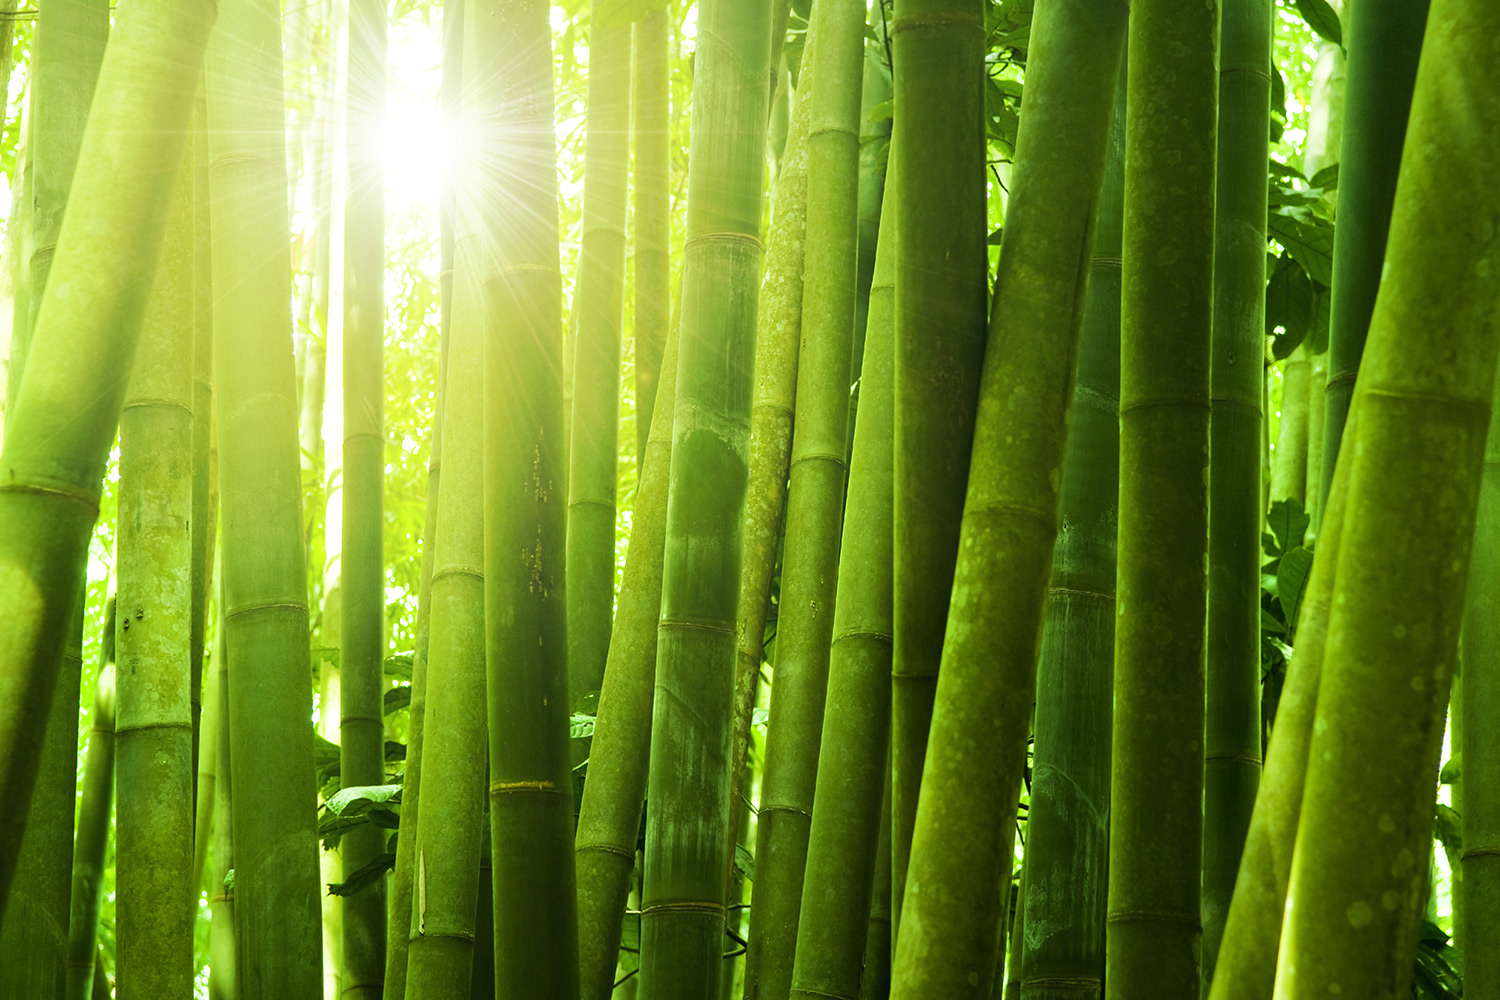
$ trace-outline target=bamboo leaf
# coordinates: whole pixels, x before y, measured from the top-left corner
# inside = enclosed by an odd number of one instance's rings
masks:
[[[1281,209],[1268,214],[1268,234],[1284,247],[1289,255],[1302,265],[1311,279],[1325,286],[1332,286],[1333,229],[1331,224],[1310,214],[1305,218],[1298,218]]]
[[[395,858],[394,853],[384,852],[375,856],[367,863],[351,874],[343,882],[328,884],[328,895],[344,897],[352,895],[378,882],[386,873],[394,868]]]
[[[1338,14],[1326,0],[1295,0],[1295,7],[1314,32],[1324,39],[1342,47],[1342,25]]]
[[[1267,524],[1275,538],[1281,552],[1287,552],[1301,546],[1312,520],[1304,510],[1300,501],[1294,498],[1273,502],[1268,513]]]
[[[389,715],[401,709],[409,707],[412,696],[412,689],[410,684],[405,685],[398,685],[387,690],[383,696],[383,715]]]
[[[1278,360],[1284,360],[1306,339],[1313,327],[1314,313],[1313,288],[1305,268],[1290,256],[1282,255],[1266,286],[1265,317],[1266,333],[1273,337],[1272,354]]]
[[[1277,573],[1277,595],[1282,607],[1285,619],[1290,629],[1295,631],[1298,613],[1306,588],[1313,560],[1312,552],[1299,546],[1290,550],[1282,557]]]
[[[1461,780],[1462,770],[1461,754],[1456,754],[1442,765],[1440,773],[1440,784],[1452,784]]]
[[[325,807],[329,814],[336,816],[356,816],[382,805],[400,805],[402,788],[399,784],[369,786],[352,786],[341,790],[327,800]]]

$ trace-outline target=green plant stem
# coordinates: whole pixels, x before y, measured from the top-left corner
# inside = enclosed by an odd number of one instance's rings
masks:
[[[199,0],[165,0],[120,13],[101,73],[92,129],[87,129],[53,268],[59,277],[43,292],[33,351],[8,415],[0,478],[0,596],[12,610],[0,624],[0,797],[8,806],[0,816],[0,918],[10,893],[39,764],[39,734],[50,712],[69,626],[83,589],[86,549],[96,517],[99,493],[121,406],[150,282],[166,223],[171,179],[180,160],[201,58],[212,20],[212,8]],[[82,280],[92,294],[68,294]]]
[[[671,329],[671,238],[670,49],[671,27],[667,10],[653,10],[635,22],[632,85],[634,161],[633,175],[634,219],[634,350],[638,462],[643,473],[656,400],[663,374],[663,352]]]
[[[1026,857],[1029,870],[1021,900],[1034,925],[1054,930],[1023,941],[1020,951],[1021,996],[1030,1000],[1097,1000],[1103,988],[1107,878],[1108,811],[1119,469],[1119,345],[1126,83],[1123,65],[1117,86],[1109,146],[1100,194],[1062,487],[1060,527],[1054,553],[1038,668],[1033,767],[1027,821]]]
[[[765,151],[770,14],[770,0],[705,0],[699,11],[689,174],[678,388],[675,409],[649,774],[652,807],[647,814],[645,889],[643,893],[641,991],[646,1000],[708,997],[718,990],[729,866],[730,771],[735,679],[736,603],[745,512],[760,257],[761,183]]]
[[[1422,862],[1432,851],[1433,774],[1438,765],[1464,598],[1500,339],[1494,325],[1500,290],[1495,278],[1500,202],[1484,165],[1500,157],[1500,66],[1489,43],[1500,31],[1500,7],[1470,0],[1436,0],[1429,16],[1389,235],[1389,261],[1372,319],[1356,397],[1360,417],[1344,456],[1351,467],[1339,565],[1288,896],[1291,900],[1277,968],[1277,997],[1325,997],[1339,989],[1352,996],[1396,997],[1408,992],[1427,881]],[[1423,490],[1402,489],[1390,479],[1397,462]]]
[[[1271,0],[1224,0],[1221,17],[1213,324],[1211,373],[1208,589],[1202,908],[1204,989],[1211,978],[1261,772],[1260,675],[1260,565],[1261,561],[1260,454],[1266,251],[1266,185],[1262,182],[1269,154],[1269,114],[1273,11]]]
[[[1025,97],[995,288],[952,595],[892,970],[892,997],[990,998],[1005,928],[1016,812],[1023,784],[1046,596],[1053,560],[1069,412],[1072,403],[1096,215],[1125,38],[1127,8],[1116,0],[1075,0],[1047,5],[1033,18]],[[898,144],[897,183],[904,184],[905,154]]]
[[[1123,248],[1119,539],[1110,822],[1107,962],[1110,1000],[1195,998],[1200,990],[1201,884],[1209,417],[1213,272],[1219,10],[1192,0],[1146,0],[1131,6]]]
[[[895,103],[923,113],[895,117],[892,140],[896,214],[894,440],[894,613],[892,751],[893,937],[899,941],[900,913],[956,557],[984,352],[987,271],[983,116],[981,79],[984,39],[983,4],[973,0],[897,0],[890,28],[895,61],[893,87]]]
[[[1282,369],[1281,403],[1276,444],[1273,455],[1270,485],[1270,498],[1273,503],[1279,500],[1295,500],[1301,503],[1305,499],[1308,449],[1309,402],[1311,378],[1310,347],[1305,343],[1298,346],[1286,360]]]
[[[114,791],[115,725],[113,638],[103,639],[101,661],[95,691],[76,834],[73,846],[72,888],[69,924],[67,985],[64,996],[69,1000],[85,1000],[93,991],[98,948],[97,935],[103,876]],[[112,597],[106,603],[105,636],[112,636],[115,628],[114,602]]]
[[[219,637],[215,642],[211,666],[217,678],[217,695],[221,724],[216,745],[208,749],[216,755],[216,778],[213,802],[213,820],[212,869],[209,890],[210,916],[209,943],[209,1000],[239,1000],[239,950],[236,942],[233,886],[225,882],[235,863],[233,841],[228,659],[223,638],[222,589],[218,595],[220,599]]]

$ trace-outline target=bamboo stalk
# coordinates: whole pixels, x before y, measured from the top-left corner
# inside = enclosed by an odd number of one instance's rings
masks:
[[[671,256],[670,43],[670,26],[667,10],[652,10],[634,24],[633,97],[634,179],[634,348],[638,463],[643,472],[658,388],[664,374],[663,354],[671,329]]]
[[[98,676],[96,682],[76,834],[74,839],[66,993],[67,1000],[84,1000],[92,994],[96,977],[97,935],[103,875],[114,792],[115,721],[114,660],[115,603],[113,596],[107,599]]]

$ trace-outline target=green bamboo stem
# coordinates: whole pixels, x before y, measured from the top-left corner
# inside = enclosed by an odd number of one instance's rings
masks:
[[[1500,594],[1500,429],[1500,406],[1492,405],[1463,621],[1461,677],[1455,677],[1452,712],[1456,754],[1464,768],[1462,801],[1454,785],[1454,806],[1462,818],[1462,862],[1455,874],[1463,887],[1463,921],[1466,989],[1478,998],[1500,992],[1500,943],[1484,929],[1496,927],[1500,912],[1500,794],[1493,777],[1500,769],[1500,737],[1492,723],[1498,702],[1496,624],[1492,611]]]
[[[1278,429],[1272,464],[1270,487],[1270,501],[1295,500],[1300,503],[1305,500],[1308,457],[1309,405],[1311,380],[1311,351],[1305,342],[1294,349],[1283,365]]]
[[[454,221],[460,231],[455,248],[455,284],[450,347],[452,364],[444,403],[442,448],[447,474],[438,502],[431,593],[431,611],[422,751],[422,792],[413,836],[417,840],[414,868],[421,887],[408,914],[410,929],[405,988],[407,997],[461,1000],[469,997],[473,959],[487,774],[484,636],[484,322],[480,283],[485,263],[482,232],[471,217]]]
[[[216,756],[216,779],[213,798],[212,866],[209,891],[210,913],[209,948],[209,1000],[239,1000],[239,950],[236,942],[234,904],[234,888],[225,882],[235,863],[232,821],[231,744],[229,704],[229,665],[223,640],[222,589],[220,596],[220,630],[214,646],[211,667],[217,679],[218,712],[221,720],[216,745],[206,748]]]
[[[1206,707],[1204,747],[1203,919],[1202,972],[1205,992],[1211,979],[1261,772],[1260,667],[1260,568],[1261,559],[1260,456],[1267,215],[1265,174],[1269,151],[1269,115],[1273,12],[1271,0],[1228,0],[1222,5],[1219,92],[1211,390]],[[1304,384],[1303,399],[1314,398]]]
[[[1389,235],[1389,261],[1373,315],[1356,397],[1360,417],[1345,458],[1351,466],[1346,520],[1288,896],[1291,900],[1275,982],[1278,998],[1327,997],[1336,988],[1354,996],[1403,996],[1409,988],[1427,879],[1421,862],[1431,851],[1433,791],[1457,646],[1500,340],[1494,326],[1500,288],[1492,278],[1500,203],[1484,165],[1500,157],[1500,68],[1487,41],[1500,31],[1500,7],[1470,0],[1436,0],[1429,16]],[[1396,489],[1390,476],[1398,461],[1424,489]]]
[[[845,489],[852,337],[857,298],[859,127],[865,16],[864,0],[820,0],[807,30],[817,39],[808,145],[809,169],[805,238],[802,322],[774,676],[756,830],[756,876],[753,884],[746,968],[746,997],[780,1000],[790,993],[828,679]]]
[[[13,611],[0,624],[0,799],[8,804],[0,818],[0,908],[6,906],[39,762],[39,734],[48,715],[69,623],[83,588],[86,546],[96,517],[99,491],[125,390],[125,384],[165,224],[172,177],[179,162],[213,9],[199,0],[166,0],[120,12],[100,75],[93,128],[87,130],[54,265],[59,280],[49,282],[38,317],[34,347],[8,420],[0,471],[0,596]],[[68,294],[85,280],[91,295]]]
[[[1295,646],[1277,708],[1275,720],[1212,982],[1208,1000],[1264,1000],[1272,994],[1289,876],[1303,796],[1303,785],[1321,678],[1329,615],[1339,564],[1349,474],[1346,468],[1333,480],[1325,509],[1322,534],[1301,604],[1295,632]],[[1349,427],[1356,426],[1352,412]]]
[[[115,697],[113,657],[114,599],[107,601],[100,667],[95,689],[76,835],[73,846],[72,886],[69,925],[67,983],[64,995],[68,1000],[84,1000],[92,994],[98,948],[97,935],[103,874],[114,793],[115,727]]]
[[[386,647],[384,623],[383,500],[385,457],[383,358],[384,324],[384,160],[387,10],[385,0],[357,0],[349,5],[347,132],[348,183],[344,216],[344,306],[342,352],[343,416],[340,573],[341,628],[340,645],[341,696],[340,713],[341,783],[346,787],[384,784],[383,655]],[[352,1000],[379,1000],[383,992],[387,917],[385,880],[381,879],[359,892],[342,898],[341,995]],[[385,851],[386,831],[366,823],[343,836],[340,849],[345,879]]]
[[[192,502],[191,517],[192,542],[191,565],[190,682],[193,774],[197,774],[204,756],[201,750],[205,640],[210,588],[213,581],[218,499],[215,475],[213,380],[213,306],[211,253],[209,171],[206,94],[200,84],[193,108],[191,182],[193,190],[193,290]],[[207,847],[195,837],[194,888],[201,885],[202,864],[200,855]],[[211,802],[198,796],[195,806],[200,816],[211,817]]]
[[[891,957],[891,856],[890,777],[889,758],[887,758],[884,789],[882,793],[869,920],[864,950],[864,962],[859,985],[859,1000],[884,1000],[889,996]]]
[[[1200,989],[1201,883],[1209,420],[1219,19],[1218,7],[1189,0],[1148,0],[1131,6],[1123,248],[1119,534],[1106,957],[1111,1000],[1196,997]]]
[[[196,891],[192,876],[194,822],[190,667],[194,533],[191,520],[193,496],[194,212],[193,155],[189,143],[176,182],[162,254],[147,307],[141,350],[131,377],[120,422],[120,473],[118,530],[116,776],[120,792],[116,809],[117,979],[121,997],[184,996],[193,989],[192,941]]]
[[[699,12],[688,193],[678,388],[675,410],[649,775],[652,805],[647,814],[645,889],[643,893],[641,994],[648,1000],[708,997],[718,988],[725,917],[735,675],[736,603],[744,525],[761,243],[761,179],[765,154],[770,0],[705,0]]]
[[[202,745],[195,771],[194,831],[191,882],[194,907],[196,911],[200,892],[205,888],[204,878],[210,843],[213,836],[213,807],[215,786],[217,781],[217,755],[214,751],[219,735],[221,717],[219,712],[218,675],[209,669],[205,678],[202,694],[203,710],[199,734]],[[209,884],[208,889],[211,897],[214,889]]]
[[[607,23],[608,0],[593,0],[587,81],[583,208],[579,272],[575,294],[576,352],[574,362],[571,436],[568,449],[567,552],[566,574],[569,690],[569,707],[600,687],[608,653],[613,610],[620,363],[626,247],[627,186],[631,121],[631,25]]]
[[[539,0],[465,10],[464,102],[471,144],[464,165],[472,205],[481,227],[484,349],[484,560],[495,954],[497,995],[571,999],[578,995],[578,979],[564,580],[567,445],[563,437],[561,289],[549,5]]]
[[[871,27],[880,42],[867,40],[862,74],[860,121],[857,293],[854,326],[855,341],[852,356],[852,385],[849,424],[849,447],[852,452],[861,382],[862,362],[867,336],[869,301],[875,268],[891,128],[891,117],[872,120],[872,112],[891,99],[891,73],[886,64],[885,29],[880,0],[872,0]]]
[[[670,36],[671,28],[667,10],[652,10],[635,23],[632,86],[634,161],[633,176],[634,220],[634,350],[638,468],[643,472],[658,388],[663,375],[663,352],[669,335],[671,314],[671,263]]]
[[[898,0],[890,26],[895,61],[893,87],[895,104],[923,111],[894,119],[893,128],[897,249],[895,277],[893,703],[892,728],[893,936],[898,939],[904,886],[956,557],[984,352],[987,271],[983,116],[981,79],[984,41],[983,5],[975,0]]]
[[[741,799],[752,717],[762,662],[771,590],[776,574],[785,512],[803,304],[803,273],[808,184],[808,133],[812,104],[812,73],[805,71],[792,103],[788,139],[775,184],[770,229],[766,239],[759,297],[751,409],[750,452],[739,589],[731,767],[731,802]],[[730,843],[736,842],[740,810],[730,810]]]
[[[882,797],[886,786],[890,714],[892,518],[892,437],[894,205],[886,205],[887,224],[872,283],[862,409],[855,429],[845,530],[838,562],[838,589],[828,666],[827,703],[809,836],[791,996],[857,999],[869,930]]]
[[[575,843],[581,995],[586,1000],[608,1000],[615,978],[626,898],[630,894],[647,780],[653,689],[655,675],[674,405],[676,397],[678,347],[675,324],[664,349],[659,387],[637,493],[617,615],[590,750],[587,781],[580,807]]]
[[[5,376],[0,388],[5,394],[0,400],[0,443],[4,440],[4,421],[13,408],[21,370],[12,364],[22,359],[26,346],[13,349],[18,329],[25,325],[17,320],[30,309],[25,300],[27,283],[23,267],[25,235],[29,230],[28,183],[30,99],[23,91],[14,156],[15,167],[10,178],[11,198],[3,247],[0,257],[0,311],[8,311],[11,316],[11,329],[0,343],[0,365],[4,366]],[[4,22],[0,31],[8,29],[10,22]],[[9,298],[9,308],[3,302]]]
[[[1323,463],[1324,429],[1326,414],[1325,402],[1328,365],[1328,353],[1325,351],[1309,355],[1307,459],[1306,463],[1304,507],[1312,519],[1308,535],[1316,538],[1323,501],[1321,472]]]
[[[999,261],[950,610],[893,963],[892,997],[990,997],[1003,938],[1016,813],[1026,762],[1037,658],[1056,534],[1068,420],[1086,303],[1081,275],[1087,275],[1126,30],[1126,6],[1114,0],[1077,0],[1046,5],[1034,15],[1025,99]],[[897,184],[904,184],[905,154],[897,166]]]
[[[1100,194],[1062,487],[1061,526],[1054,552],[1038,670],[1033,770],[1027,822],[1027,878],[1021,902],[1041,932],[1023,940],[1020,952],[1021,996],[1029,1000],[1096,1000],[1103,993],[1109,789],[1119,463],[1119,342],[1126,85],[1122,68],[1116,91],[1109,146]]]
[[[1346,16],[1345,44],[1348,52],[1334,246],[1333,281],[1329,327],[1329,357],[1322,472],[1325,495],[1333,475],[1382,275],[1409,110],[1429,0],[1356,0]]]
[[[447,399],[448,357],[454,309],[456,166],[451,160],[444,170],[440,195],[440,336],[438,388],[428,466],[426,509],[422,540],[422,558],[406,760],[402,786],[403,815],[389,894],[386,962],[384,982],[384,1000],[401,1000],[405,997],[416,866],[430,647],[432,602],[437,517],[440,497],[443,442],[443,415]],[[440,96],[444,125],[456,139],[462,87],[463,0],[446,0],[443,7],[443,72]],[[476,920],[484,919],[484,911],[476,911]],[[490,976],[494,967],[491,944]]]
[[[789,69],[784,54],[775,71],[767,135],[768,153],[771,163],[771,178],[773,185],[779,180],[780,169],[784,158],[790,130],[791,93],[792,87]]]
[[[216,375],[220,403],[219,446],[223,525],[224,646],[231,665],[229,695],[234,795],[235,916],[239,991],[247,1000],[314,996],[319,988],[319,889],[307,605],[289,286],[290,267],[279,6],[264,0],[233,0],[222,5],[207,64]],[[268,753],[278,762],[274,769],[261,765]]]

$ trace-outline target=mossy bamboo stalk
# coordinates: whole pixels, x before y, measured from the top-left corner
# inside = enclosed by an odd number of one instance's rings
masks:
[[[1120,498],[1106,957],[1111,1000],[1197,997],[1200,989],[1201,883],[1209,419],[1219,18],[1218,5],[1185,0],[1148,0],[1133,5],[1130,16],[1122,308]]]
[[[1295,635],[1296,644],[1277,707],[1276,716],[1211,985],[1209,1000],[1264,1000],[1272,994],[1293,846],[1299,820],[1309,744],[1318,700],[1329,613],[1338,569],[1348,481],[1347,468],[1333,480],[1325,509],[1322,534],[1299,611]],[[1351,412],[1349,426],[1355,427],[1355,414]]]
[[[1053,561],[1038,668],[1033,769],[1028,812],[1026,853],[1029,870],[1021,900],[1038,932],[1023,940],[1019,956],[1022,997],[1032,1000],[1097,1000],[1103,988],[1107,879],[1108,803],[1114,633],[1119,445],[1119,345],[1126,88],[1123,69],[1117,84],[1109,147],[1101,187],[1062,485],[1061,520]]]
[[[764,164],[772,3],[767,0],[708,0],[700,7],[692,125],[680,343],[651,744],[642,927],[642,995],[648,1000],[710,997],[719,986],[728,874],[731,744],[735,680],[736,602],[745,511],[761,241],[761,178]]]
[[[1500,732],[1493,725],[1499,692],[1496,619],[1493,610],[1500,595],[1500,428],[1500,406],[1492,406],[1463,623],[1461,679],[1456,678],[1452,701],[1455,753],[1464,767],[1462,802],[1453,803],[1462,820],[1462,880],[1465,924],[1465,988],[1477,997],[1500,994],[1500,942],[1483,930],[1500,925],[1500,807],[1500,787],[1493,778],[1499,771]],[[1462,698],[1457,684],[1462,679]]]
[[[1210,418],[1210,453],[1202,917],[1203,923],[1202,968],[1205,991],[1212,974],[1261,772],[1260,675],[1260,565],[1261,561],[1260,454],[1267,217],[1265,174],[1269,153],[1269,116],[1273,10],[1271,0],[1224,0],[1221,6],[1221,30]],[[1303,398],[1314,398],[1306,384]]]
[[[77,827],[74,841],[66,993],[67,1000],[85,1000],[92,994],[98,948],[97,935],[103,875],[114,792],[115,724],[115,699],[113,658],[114,598],[106,602],[105,631],[91,717]]]
[[[1500,282],[1495,279],[1500,203],[1484,165],[1500,157],[1500,67],[1489,42],[1500,30],[1500,7],[1471,0],[1436,0],[1429,15],[1387,245],[1389,263],[1375,307],[1356,395],[1360,419],[1345,454],[1350,466],[1348,506],[1288,895],[1290,906],[1276,976],[1276,997],[1401,996],[1409,989],[1427,879],[1421,862],[1432,849],[1433,774],[1437,768],[1460,625],[1500,341]],[[1425,486],[1421,492],[1397,488],[1390,480],[1397,463]]]
[[[792,104],[788,138],[773,192],[773,205],[759,292],[751,417],[749,473],[738,600],[734,717],[731,756],[731,802],[741,798],[751,725],[762,663],[771,589],[776,575],[785,511],[803,302],[803,272],[808,183],[808,128],[811,113],[812,73],[806,71]],[[730,843],[738,836],[739,809],[731,809]],[[815,50],[815,37],[805,53]]]
[[[1282,368],[1281,399],[1277,437],[1273,454],[1270,487],[1270,501],[1294,499],[1300,503],[1305,499],[1308,447],[1309,404],[1311,376],[1310,350],[1306,343],[1298,346],[1285,361]]]
[[[634,223],[634,352],[638,467],[643,471],[658,387],[663,376],[663,354],[671,320],[671,264],[670,35],[671,27],[667,10],[652,10],[635,23],[632,86],[634,161],[633,173]]]
[[[1350,4],[1345,37],[1348,52],[1334,243],[1333,291],[1330,303],[1328,382],[1324,422],[1323,475],[1325,495],[1332,478],[1382,275],[1394,198],[1411,101],[1429,0],[1359,0]]]
[[[674,325],[663,350],[661,375],[636,500],[614,631],[590,749],[588,773],[575,836],[581,994],[584,1000],[608,1000],[614,983],[626,899],[631,889],[647,781],[653,688],[655,672],[672,433],[677,377],[677,333]]]
[[[623,314],[631,109],[631,26],[607,21],[608,0],[593,0],[591,18],[585,123],[584,184],[581,246],[574,319],[576,338],[567,483],[567,604],[569,707],[600,687],[607,659],[613,611],[621,341]]]
[[[340,575],[341,626],[340,647],[341,694],[340,713],[341,782],[344,787],[384,784],[383,655],[386,647],[384,626],[383,501],[385,458],[383,359],[385,237],[384,184],[387,10],[385,0],[356,0],[349,5],[348,83],[346,148],[348,173],[344,218],[344,317],[342,351],[343,416]],[[342,899],[341,995],[348,1000],[379,1000],[383,992],[387,916],[384,878]],[[369,822],[345,834],[339,846],[345,879],[361,869],[385,850],[386,831]]]
[[[224,646],[230,670],[229,695],[234,795],[235,918],[239,992],[248,1000],[315,996],[319,987],[319,888],[306,575],[302,522],[296,393],[288,287],[291,281],[279,6],[266,0],[223,2],[207,65],[216,376],[220,403],[219,446],[223,526]],[[267,755],[278,762],[274,769],[262,766]]]
[[[484,349],[484,559],[495,953],[497,995],[571,999],[578,995],[578,979],[564,580],[567,445],[563,437],[561,289],[549,5],[537,0],[465,10],[464,107],[471,117],[468,167],[481,231]]]
[[[807,851],[791,996],[857,999],[870,924],[871,895],[877,863],[881,803],[886,786],[890,711],[892,519],[892,437],[894,206],[887,204],[883,217],[888,220],[872,280],[862,397],[850,471],[847,519],[838,564],[838,589],[828,667],[827,703]]]
[[[1016,813],[1026,764],[1039,647],[1056,534],[1069,411],[1073,396],[1096,212],[1104,172],[1128,11],[1118,0],[1049,0],[1034,13],[1023,109],[995,289],[956,568],[892,969],[892,997],[990,998],[1005,927]],[[898,144],[897,184],[903,184],[907,161]]]
[[[448,357],[454,308],[456,165],[452,160],[445,166],[440,194],[440,340],[437,405],[435,410],[428,466],[426,515],[423,529],[421,574],[414,654],[406,765],[402,785],[403,818],[389,894],[384,997],[388,1000],[405,998],[413,907],[425,725],[437,516],[440,498],[443,440],[443,412],[447,404]],[[440,98],[442,119],[451,136],[456,139],[462,87],[463,0],[445,0],[443,7],[443,69]],[[493,958],[492,945],[489,964],[492,976]],[[476,911],[476,920],[482,919],[485,913]]]
[[[893,119],[897,252],[895,278],[893,696],[892,734],[893,938],[898,941],[903,892],[956,557],[984,352],[987,271],[982,72],[984,37],[983,5],[975,0],[898,0],[890,26],[895,60],[893,86],[895,104],[923,111]]]
[[[45,290],[29,364],[7,421],[5,449],[0,467],[0,595],[13,610],[0,625],[0,796],[9,805],[0,818],[0,917],[14,876],[40,753],[39,737],[48,714],[69,622],[82,591],[86,548],[96,516],[99,490],[126,388],[121,373],[129,369],[163,232],[172,179],[178,166],[213,10],[200,0],[161,0],[120,13],[101,72],[92,129],[87,129],[53,268],[59,276]],[[91,295],[70,294],[85,280]]]
[[[484,259],[483,236],[472,217],[455,221],[462,233],[455,248],[455,288],[450,345],[452,365],[444,403],[442,448],[448,476],[438,497],[422,754],[422,793],[415,830],[417,879],[422,887],[409,914],[410,940],[405,985],[407,997],[464,1000],[470,993],[481,856],[485,851],[483,826],[488,758],[486,743],[484,633],[484,322],[481,300]]]
[[[746,969],[746,997],[779,1000],[790,993],[828,679],[847,471],[847,425],[853,327],[857,298],[859,127],[865,16],[864,0],[819,0],[808,29],[817,40],[808,144],[809,170],[805,240],[802,321],[774,676],[756,829],[756,872],[752,893]]]
[[[117,983],[122,997],[182,996],[191,992],[193,975],[192,938],[196,894],[192,876],[194,822],[192,755],[191,660],[193,549],[193,387],[195,323],[193,155],[189,142],[176,181],[163,250],[148,303],[140,353],[132,373],[120,423],[120,472],[118,529],[116,779],[120,792],[116,809]]]

